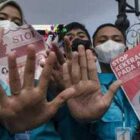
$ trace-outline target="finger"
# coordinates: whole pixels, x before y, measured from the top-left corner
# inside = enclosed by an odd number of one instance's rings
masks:
[[[56,83],[60,83],[58,82],[63,80],[63,72],[60,72],[56,70],[53,70],[52,73],[52,75]]]
[[[117,89],[121,86],[122,82],[121,80],[118,80],[116,81],[112,84],[111,85],[109,88],[108,92],[103,96],[103,100],[106,107],[110,107],[109,106],[113,98],[116,93]]]
[[[62,65],[65,61],[64,55],[63,54],[59,48],[56,43],[53,42],[52,45],[52,51],[54,51],[57,57],[58,62]]]
[[[45,61],[47,57],[47,56],[46,52],[40,52],[42,53],[38,53],[36,56],[36,61],[37,65],[42,66],[40,67],[44,67]]]
[[[54,52],[50,52],[50,53],[47,59],[46,58],[46,62],[40,77],[39,86],[39,90],[42,92],[39,94],[43,93],[41,94],[46,94],[46,91],[48,87],[48,83],[49,83],[53,68],[54,64],[56,61],[56,56]]]
[[[49,102],[49,103],[51,107],[52,108],[54,109],[52,110],[56,110],[54,112],[58,110],[58,108],[62,106],[67,100],[75,96],[76,92],[74,88],[72,87],[70,88],[68,88],[62,92],[57,95],[53,101]]]
[[[49,55],[50,51],[51,50],[47,49],[44,55],[44,59],[41,60],[40,65],[42,68],[44,67],[45,63],[45,61]]]
[[[69,70],[68,66],[69,68],[68,63],[64,63],[63,66],[63,79],[65,87],[66,88],[70,87],[71,85],[71,79],[69,71]]]
[[[79,45],[78,48],[79,56],[79,60],[81,72],[81,76],[82,80],[88,80],[87,69],[87,60],[84,46],[83,45]]]
[[[6,94],[1,84],[0,85],[0,101],[2,104],[3,99],[6,98]]]
[[[17,66],[16,61],[16,57],[15,52],[11,52],[8,56],[8,61],[9,75],[9,82],[11,90],[11,93],[14,94],[19,94],[21,89],[21,85],[20,76],[19,75]]]
[[[35,48],[34,50],[35,46],[34,45],[30,45],[29,47],[28,45],[27,51],[28,53],[25,67],[24,74],[24,81],[23,86],[26,87],[32,87],[34,84],[34,80],[35,66]]]
[[[80,80],[81,76],[80,72],[80,68],[78,60],[78,53],[76,52],[74,52],[72,58],[72,72],[71,70],[72,82],[73,84],[77,84]]]
[[[50,50],[48,48],[46,51],[46,55],[48,56],[50,52]]]
[[[81,95],[82,93],[82,95],[86,93],[92,93],[93,89],[94,90],[92,81],[87,81],[89,82],[84,81],[79,84],[73,86],[69,88],[68,88],[62,92],[57,95],[57,96],[53,101],[49,102],[50,108],[52,109],[50,109],[52,113],[50,114],[55,114],[59,107],[61,107],[63,104],[64,103],[67,101],[68,101],[72,98],[74,98]],[[86,85],[84,84],[87,83]]]
[[[65,53],[67,60],[71,60],[72,58],[72,48],[69,40],[66,36],[64,39],[64,48],[65,46],[64,50],[65,48]]]
[[[2,28],[0,28],[0,44],[2,45],[3,38],[2,38],[4,33],[4,29]]]
[[[62,66],[57,60],[54,66],[54,69],[57,70],[61,69]]]
[[[99,82],[97,72],[96,62],[96,58],[93,54],[91,50],[86,50],[87,61],[88,69],[88,75],[90,80],[93,80]]]
[[[6,95],[6,89],[2,87],[4,86],[1,86],[4,84],[0,82],[0,117],[1,119],[5,119],[5,117],[10,117],[14,115],[14,111],[12,110],[5,109],[5,106],[3,106],[3,103],[7,105],[8,105],[8,101],[7,103],[9,97]]]

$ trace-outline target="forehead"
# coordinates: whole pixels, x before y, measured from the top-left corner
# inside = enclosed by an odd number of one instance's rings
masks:
[[[5,7],[0,10],[0,14],[4,13],[10,17],[16,17],[21,19],[21,14],[19,10],[14,6],[10,5],[6,5]]]
[[[86,34],[85,31],[84,31],[80,29],[73,29],[68,32],[67,33],[67,34],[72,33],[70,34],[82,33]]]
[[[104,27],[99,30],[96,36],[96,37],[105,36],[111,36],[118,35],[123,37],[122,33],[117,29],[118,28],[107,26],[109,27]]]

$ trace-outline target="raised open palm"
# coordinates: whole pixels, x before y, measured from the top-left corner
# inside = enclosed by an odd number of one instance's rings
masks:
[[[21,84],[17,67],[16,61],[16,57],[14,53],[11,53],[8,58],[9,70],[9,78],[11,93],[12,94],[10,97],[6,95],[5,91],[0,86],[0,117],[1,123],[5,125],[6,127],[12,131],[22,131],[38,126],[39,124],[47,122],[50,118],[52,118],[58,109],[65,101],[76,93],[74,88],[72,87],[61,92],[55,99],[50,102],[48,102],[46,98],[46,94],[51,73],[52,73],[53,66],[56,60],[56,58],[55,53],[51,52],[50,53],[48,58],[47,59],[39,81],[39,84],[36,86],[34,86],[35,61],[35,54],[34,45],[33,47],[32,45],[28,47],[28,55],[25,68],[24,74],[23,85],[21,85]]]
[[[72,98],[67,101],[68,106],[73,117],[79,120],[83,120],[88,121],[99,119],[107,110],[115,94],[115,92],[120,85],[121,85],[121,81],[117,81],[112,84],[109,89],[107,93],[104,96],[101,92],[101,89],[100,84],[98,78],[95,60],[97,60],[96,59],[91,50],[86,50],[85,52],[84,46],[80,45],[78,49],[78,52],[75,52],[73,53],[71,70],[69,70],[67,66],[69,64],[65,64],[63,68],[64,70],[64,75],[68,75],[64,78],[65,87],[67,88],[71,86],[71,85],[75,85],[76,88],[79,93],[81,92],[82,94],[79,96]],[[85,91],[83,94],[84,89]],[[68,73],[71,72],[71,74]]]

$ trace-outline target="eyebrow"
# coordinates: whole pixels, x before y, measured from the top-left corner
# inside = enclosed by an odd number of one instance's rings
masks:
[[[0,11],[0,15],[2,15],[8,17],[8,14],[1,12]],[[17,20],[22,21],[22,19],[18,17],[14,17],[14,20]]]
[[[80,31],[76,34],[80,35],[78,34],[85,34],[86,36],[86,33],[81,31]],[[67,33],[65,34],[67,35],[72,35],[74,33],[69,32]]]
[[[0,15],[7,16],[5,17],[9,16],[5,13],[0,12]]]
[[[109,36],[105,35],[100,35],[102,36],[97,36],[97,38],[107,38]],[[122,37],[122,35],[113,35],[110,37]]]
[[[113,37],[122,37],[122,35],[113,35]]]
[[[85,34],[85,35],[87,34],[83,31],[79,31],[81,32],[78,32],[78,34]]]

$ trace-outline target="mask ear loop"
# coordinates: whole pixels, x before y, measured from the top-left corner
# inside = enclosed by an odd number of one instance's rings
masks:
[[[27,24],[29,23],[24,19],[23,18],[23,22],[22,25]]]
[[[93,55],[94,53],[97,58],[98,58],[98,55],[95,50],[95,46],[94,45],[91,49],[93,53]]]

